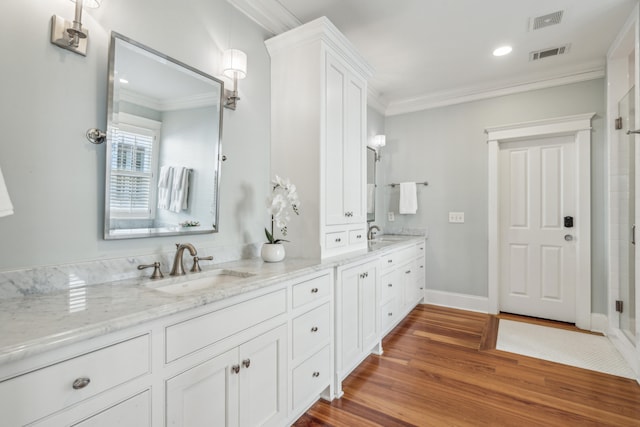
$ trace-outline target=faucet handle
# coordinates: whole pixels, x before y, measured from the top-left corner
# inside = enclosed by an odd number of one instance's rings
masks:
[[[157,279],[162,278],[164,277],[160,269],[160,262],[154,262],[153,264],[145,265],[141,265],[137,266],[138,270],[142,270],[147,268],[154,267],[154,270],[150,277],[152,279]]]
[[[191,272],[200,272],[201,270],[200,266],[199,265],[199,260],[209,260],[209,261],[213,260],[213,256],[202,257],[194,256],[193,259],[193,266],[190,271]]]

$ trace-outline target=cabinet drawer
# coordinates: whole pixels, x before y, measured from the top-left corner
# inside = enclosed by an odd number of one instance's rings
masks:
[[[167,363],[194,352],[241,331],[286,312],[286,290],[282,290],[252,299],[229,307],[166,327],[166,359]]]
[[[303,404],[308,404],[310,400],[319,395],[329,384],[331,380],[331,359],[330,346],[328,345],[294,369],[292,375],[292,408],[298,408]]]
[[[321,299],[329,296],[331,291],[332,279],[331,275],[325,275],[310,280],[293,285],[292,290],[293,308],[297,308],[304,305]]]
[[[72,358],[0,383],[0,411],[3,425],[22,425],[33,421],[143,375],[150,371],[150,343],[148,334]],[[82,386],[82,379],[86,379],[86,385]]]
[[[398,279],[398,270],[391,270],[381,276],[380,280],[381,284],[381,298],[380,302],[383,303],[389,300],[394,297],[396,293],[400,291],[400,282]]]
[[[327,233],[325,237],[325,249],[332,249],[347,246],[348,240],[347,232],[344,231],[342,232]]]
[[[294,319],[292,323],[293,357],[294,360],[304,356],[310,352],[312,352],[328,343],[330,339],[330,303],[328,302],[323,305],[300,316]]]
[[[401,249],[396,251],[382,256],[381,261],[381,268],[385,269],[398,266],[410,259],[415,258],[414,253],[414,247]]]
[[[353,230],[349,232],[349,244],[354,244],[364,242],[366,241],[367,235],[366,230],[362,229],[357,229],[359,230]]]
[[[396,312],[396,300],[395,298],[385,303],[381,308],[381,316],[382,330],[384,334],[388,329],[394,322],[397,318],[398,314]]]
[[[417,244],[415,248],[415,255],[417,258],[424,257],[425,253],[425,244],[424,242],[420,242],[422,243]]]

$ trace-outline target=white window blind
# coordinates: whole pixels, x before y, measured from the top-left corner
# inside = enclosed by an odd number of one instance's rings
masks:
[[[112,215],[119,218],[153,218],[155,210],[156,187],[154,177],[157,161],[156,155],[157,151],[157,132],[153,129],[148,129],[140,127],[127,125],[121,123],[119,128],[114,132],[112,149],[110,186],[111,192],[110,206]]]

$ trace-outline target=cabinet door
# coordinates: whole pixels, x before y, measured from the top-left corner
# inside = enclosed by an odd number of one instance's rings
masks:
[[[362,267],[356,267],[342,271],[340,287],[337,292],[339,299],[339,308],[340,348],[341,362],[340,369],[348,368],[357,360],[362,352],[359,322],[359,274],[362,274]]]
[[[349,74],[347,80],[346,97],[345,137],[343,149],[343,204],[347,222],[352,223],[365,222],[366,186],[366,142],[365,138],[366,126],[366,81],[356,78],[354,74]]]
[[[343,203],[343,175],[345,166],[343,149],[345,138],[345,112],[346,102],[345,89],[348,76],[346,68],[338,61],[328,54],[326,56],[325,95],[325,155],[324,174],[325,186],[324,190],[326,225],[346,224],[347,219]]]
[[[238,426],[239,376],[232,368],[238,366],[238,349],[236,348],[203,363],[179,375],[170,379],[166,383],[166,406],[167,426],[197,427],[204,426]]]
[[[240,372],[240,426],[281,426],[286,418],[286,387],[287,373],[286,369],[287,347],[286,343],[287,331],[286,326],[283,325],[256,338],[240,346],[239,350],[241,371]]]
[[[378,328],[377,315],[378,311],[376,293],[376,274],[377,268],[374,266],[370,266],[363,275],[359,276],[360,284],[360,304],[363,351],[368,352],[375,344],[378,339]]]

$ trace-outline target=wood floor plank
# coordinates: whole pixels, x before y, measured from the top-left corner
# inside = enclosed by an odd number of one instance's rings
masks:
[[[295,423],[295,427],[390,426],[624,426],[640,426],[640,385],[632,380],[495,350],[498,319],[523,320],[510,315],[494,316],[428,305],[419,306],[383,340],[383,356],[371,355],[343,381],[344,396],[332,402],[319,401]],[[523,319],[532,323],[572,330],[572,325],[550,323],[536,319]]]

